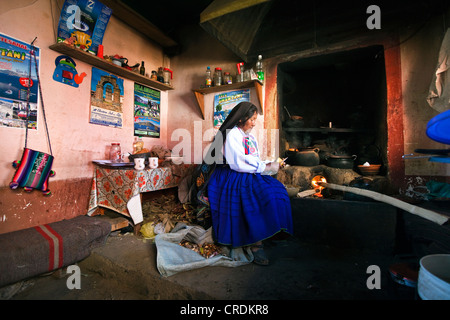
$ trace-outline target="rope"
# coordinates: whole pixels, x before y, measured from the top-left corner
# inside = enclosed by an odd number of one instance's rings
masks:
[[[37,37],[36,36],[30,45],[30,58],[28,79],[29,79],[27,91],[27,116],[26,125],[25,144],[25,148],[27,147],[28,133],[29,106],[31,85],[31,72],[32,56],[34,57],[36,76],[37,76],[39,93],[40,97],[45,128],[47,136],[50,153],[53,157],[52,150],[50,141],[50,137],[47,124],[45,112],[44,103],[42,92],[41,83],[39,75],[36,56],[35,51],[36,47],[33,45]]]

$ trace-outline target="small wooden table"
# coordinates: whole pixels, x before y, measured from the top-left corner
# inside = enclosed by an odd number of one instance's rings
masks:
[[[186,164],[164,166],[153,169],[147,168],[143,170],[135,170],[132,166],[116,167],[101,166],[96,163],[90,195],[88,211],[89,216],[93,214],[98,207],[108,208],[132,219],[134,225],[140,224],[143,220],[141,197],[141,193],[176,187],[185,176],[192,172],[194,166]]]

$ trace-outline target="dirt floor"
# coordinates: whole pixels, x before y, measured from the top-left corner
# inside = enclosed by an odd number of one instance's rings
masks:
[[[400,258],[392,256],[358,250],[343,250],[326,246],[303,243],[292,237],[281,240],[265,241],[266,251],[271,262],[269,266],[259,266],[252,263],[237,268],[221,267],[207,267],[179,273],[169,277],[161,277],[156,266],[156,245],[151,241],[130,233],[123,234],[117,233],[109,236],[105,245],[94,250],[89,257],[78,263],[81,271],[81,288],[69,290],[67,286],[69,275],[65,269],[49,274],[30,279],[2,288],[0,292],[2,299],[21,300],[204,300],[408,300],[416,299],[414,289],[399,285],[392,281],[388,272],[389,265]],[[368,289],[367,282],[372,273],[367,270],[370,265],[380,266],[380,289]]]
[[[0,288],[0,300],[137,300],[192,301],[256,301],[341,300],[416,300],[417,296],[414,288],[403,286],[393,281],[389,272],[389,267],[396,262],[406,261],[412,257],[395,256],[389,253],[345,246],[335,247],[329,244],[315,244],[293,236],[276,237],[264,242],[266,252],[270,260],[270,266],[261,266],[251,263],[238,267],[206,267],[178,273],[169,277],[162,277],[157,268],[157,249],[154,241],[143,238],[141,234],[136,235],[132,232],[126,232],[122,229],[109,234],[105,245],[93,250],[90,256],[77,264],[81,273],[80,289],[69,289],[67,284],[71,275],[66,268]],[[163,196],[156,194],[143,203],[143,209],[158,215],[165,214],[163,208],[169,208],[181,219],[186,219],[190,213],[176,205],[169,205],[173,200],[173,194]],[[374,276],[373,266],[380,269],[378,274]],[[155,219],[155,215],[145,215],[145,219]],[[370,284],[377,282],[376,288],[369,288]],[[290,307],[296,307],[295,301]]]

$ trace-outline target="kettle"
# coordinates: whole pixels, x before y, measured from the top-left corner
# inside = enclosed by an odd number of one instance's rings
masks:
[[[166,84],[170,84],[170,80],[173,78],[173,74],[172,70],[168,69],[169,68],[164,68],[163,71],[164,83]]]
[[[85,71],[79,75],[76,69],[76,64],[74,60],[70,57],[65,55],[59,55],[55,61],[56,67],[53,74],[53,80],[75,87],[78,87],[82,83],[83,79],[86,75]]]

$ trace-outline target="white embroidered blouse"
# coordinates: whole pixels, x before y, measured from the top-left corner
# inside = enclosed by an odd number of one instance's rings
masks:
[[[227,133],[224,149],[224,156],[231,169],[239,172],[256,173],[262,173],[266,166],[264,162],[260,160],[257,141],[253,135],[249,133],[245,133],[243,130],[236,126]]]

